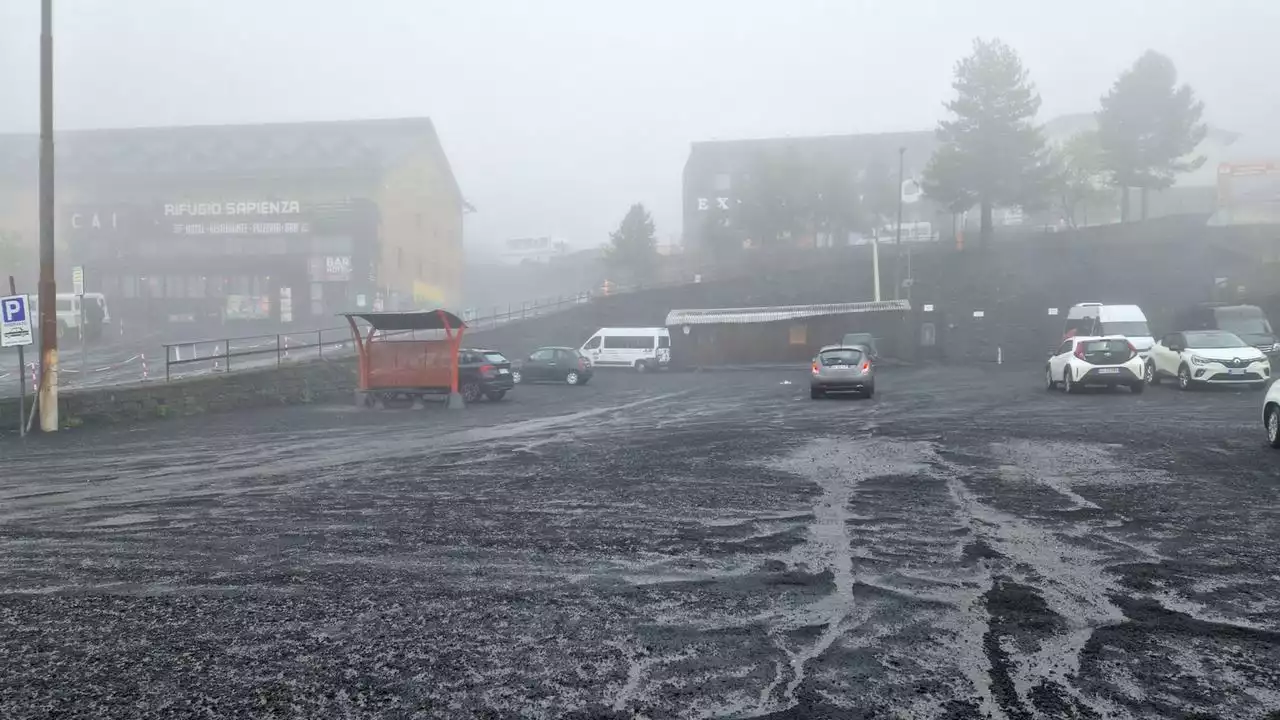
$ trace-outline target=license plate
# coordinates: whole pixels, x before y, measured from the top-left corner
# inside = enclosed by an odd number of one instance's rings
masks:
[[[1098,370],[1098,374],[1118,374],[1120,369],[1115,368],[1103,368]]]
[[[499,369],[499,374],[500,374],[504,375],[509,374],[509,370],[507,369]]]
[[[1228,374],[1233,375],[1241,375],[1245,374],[1246,369],[1242,368],[1228,368]]]

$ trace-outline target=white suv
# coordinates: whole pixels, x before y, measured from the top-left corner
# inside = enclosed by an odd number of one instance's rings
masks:
[[[1280,383],[1272,383],[1265,396],[1263,412],[1263,419],[1268,441],[1271,447],[1280,449]]]
[[[1085,386],[1094,385],[1111,387],[1126,386],[1134,393],[1141,393],[1145,387],[1143,375],[1143,360],[1138,351],[1124,336],[1068,337],[1049,358],[1046,367],[1046,387],[1051,390],[1061,387],[1064,392],[1072,393]]]
[[[1158,384],[1164,377],[1175,378],[1180,389],[1187,390],[1199,385],[1245,385],[1262,389],[1270,379],[1270,364],[1265,354],[1230,332],[1218,330],[1199,330],[1173,333],[1163,336],[1150,350],[1145,368],[1145,377],[1150,384]]]

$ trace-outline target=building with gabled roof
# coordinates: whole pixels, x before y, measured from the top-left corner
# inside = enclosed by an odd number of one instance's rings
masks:
[[[71,265],[84,265],[88,288],[110,296],[113,315],[133,324],[190,326],[191,331],[211,325],[273,325],[314,327],[331,323],[333,314],[341,310],[447,305],[461,300],[463,214],[468,209],[432,121],[426,118],[67,131],[55,136],[59,281],[68,282]],[[0,226],[33,247],[37,236],[38,138],[33,135],[0,135]]]

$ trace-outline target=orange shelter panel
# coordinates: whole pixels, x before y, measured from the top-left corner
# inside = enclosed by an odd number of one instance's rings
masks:
[[[456,350],[454,343],[448,340],[425,340],[381,341],[374,339],[366,344],[365,371],[361,380],[361,390],[387,388],[435,388],[450,389],[453,384],[453,360]]]

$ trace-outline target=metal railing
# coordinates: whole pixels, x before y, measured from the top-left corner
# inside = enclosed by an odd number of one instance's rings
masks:
[[[165,358],[165,380],[215,373],[229,372],[233,369],[248,369],[335,356],[354,351],[349,327],[331,327],[322,329],[222,338],[210,338],[164,344]],[[490,330],[525,320],[543,317],[611,295],[690,283],[676,282],[628,286],[616,285],[569,295],[551,296],[523,302],[462,310],[460,314],[470,332]]]
[[[327,354],[338,355],[352,348],[350,330],[346,326],[315,330],[286,332],[277,334],[205,339],[165,344],[165,379],[231,371],[233,367],[247,369],[314,359],[323,359]],[[174,367],[193,369],[175,376]]]

